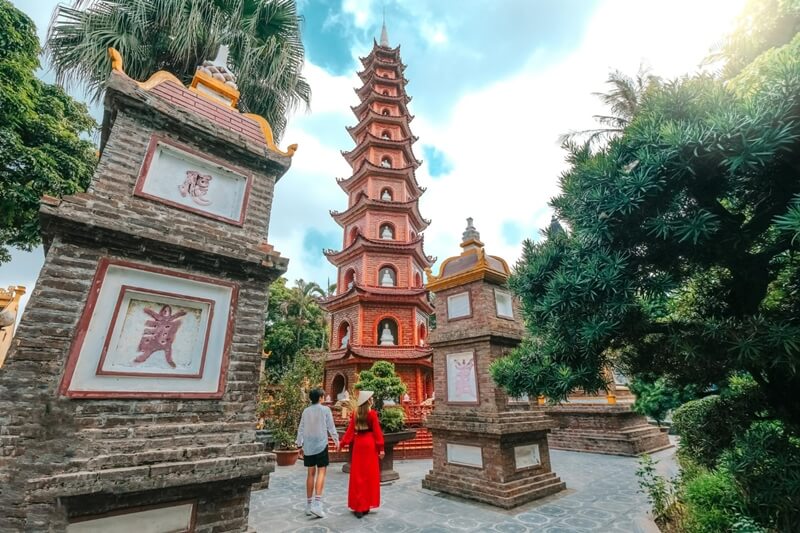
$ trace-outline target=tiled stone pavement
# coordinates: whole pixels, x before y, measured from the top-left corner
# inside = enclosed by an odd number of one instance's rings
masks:
[[[399,481],[381,486],[382,506],[361,519],[356,519],[346,507],[348,475],[341,472],[341,464],[332,464],[329,469],[324,498],[327,517],[323,519],[305,516],[305,470],[300,461],[294,467],[279,467],[270,479],[270,488],[251,494],[250,525],[260,533],[299,532],[351,532],[404,533],[419,532],[434,533],[447,531],[516,533],[520,532],[565,533],[569,532],[648,533],[658,531],[647,515],[648,506],[645,495],[638,492],[636,458],[551,450],[552,467],[567,484],[567,490],[509,511],[421,489],[420,481],[431,468],[431,460],[399,461],[394,464],[401,477]],[[654,459],[660,460],[659,471],[674,471],[674,448],[654,454]]]

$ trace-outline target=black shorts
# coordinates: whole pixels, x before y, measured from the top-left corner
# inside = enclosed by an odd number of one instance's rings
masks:
[[[311,455],[304,455],[303,461],[305,467],[327,467],[329,464],[329,459],[328,448],[326,447],[323,451],[317,454]]]

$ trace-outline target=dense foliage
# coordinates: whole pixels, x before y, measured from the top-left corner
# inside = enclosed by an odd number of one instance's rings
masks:
[[[387,361],[379,361],[374,363],[369,370],[364,370],[359,373],[359,381],[353,386],[357,390],[364,390],[373,391],[374,407],[378,414],[381,426],[385,432],[399,431],[404,427],[405,419],[405,411],[401,406],[386,407],[384,403],[388,400],[399,402],[400,398],[407,392],[407,387],[396,373],[393,364]]]
[[[277,138],[281,136],[286,124],[287,114],[298,105],[310,103],[310,89],[301,72],[304,61],[304,50],[300,35],[300,19],[297,14],[295,0],[76,0],[72,6],[59,6],[49,31],[47,50],[59,81],[79,81],[86,84],[95,97],[99,97],[111,70],[106,51],[109,46],[118,49],[124,58],[126,72],[133,78],[143,80],[159,70],[167,70],[188,84],[202,60],[213,60],[220,45],[230,46],[229,66],[236,76],[241,96],[240,109],[262,115],[271,125]]]
[[[308,354],[302,353],[294,358],[292,362],[279,378],[277,385],[270,387],[262,384],[261,402],[258,409],[259,416],[265,420],[265,426],[272,430],[273,437],[278,448],[288,448],[293,447],[302,412],[309,404],[308,394],[312,388],[321,386],[324,368],[323,362],[313,359]]]
[[[510,286],[520,295],[532,338],[522,349],[493,367],[494,377],[514,395],[525,393],[562,399],[574,388],[603,389],[602,369],[616,363],[631,375],[648,374],[665,376],[678,385],[694,384],[702,388],[723,382],[734,373],[747,372],[760,384],[777,416],[800,428],[800,374],[800,257],[800,148],[800,36],[781,47],[768,50],[728,82],[704,74],[662,84],[645,94],[638,112],[620,137],[595,154],[586,146],[570,146],[569,169],[561,178],[562,193],[551,203],[571,231],[549,234],[540,244],[527,241]],[[619,362],[611,359],[611,353],[621,353]]]
[[[680,388],[674,386],[662,377],[652,381],[636,378],[630,384],[630,390],[637,397],[633,406],[634,411],[651,418],[660,426],[671,411],[698,396],[698,391],[693,385]]]
[[[93,132],[96,127],[85,106],[76,102],[57,86],[45,84],[35,77],[35,71],[39,66],[39,46],[33,22],[6,0],[0,0],[0,263],[9,260],[8,245],[28,250],[40,243],[38,209],[41,195],[63,196],[84,190],[90,182],[96,161],[95,150],[91,142],[80,138]]]
[[[309,283],[296,279],[294,287],[287,287],[287,280],[281,276],[270,287],[270,291],[265,329],[264,350],[269,353],[266,363],[266,368],[271,379],[278,379],[299,353],[310,350],[326,348],[328,327],[325,313],[317,304],[317,297],[325,294],[316,283]]]
[[[664,495],[674,495],[674,502],[660,509],[674,531],[800,531],[800,316],[800,26],[800,0],[750,0],[734,33],[723,41],[715,59],[725,61],[717,74],[700,74],[652,84],[642,94],[635,111],[618,136],[596,151],[588,145],[567,145],[569,169],[561,176],[561,194],[550,202],[567,230],[547,229],[541,243],[526,242],[510,284],[521,299],[530,336],[517,351],[492,366],[493,377],[514,396],[524,393],[562,400],[574,389],[603,390],[605,370],[613,366],[651,386],[663,379],[657,405],[668,399],[668,388],[719,392],[677,409],[672,420],[682,438],[679,456],[683,474],[671,488],[649,477],[644,485],[654,502],[665,502]]]

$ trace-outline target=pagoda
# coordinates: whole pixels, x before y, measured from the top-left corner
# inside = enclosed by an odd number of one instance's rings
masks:
[[[341,153],[352,168],[352,176],[336,181],[348,196],[348,208],[342,212],[331,211],[332,218],[343,228],[343,247],[341,251],[324,250],[326,257],[338,269],[336,294],[322,301],[323,308],[331,314],[331,339],[325,365],[325,391],[332,400],[343,399],[357,381],[357,373],[372,366],[375,361],[391,361],[409,390],[401,400],[413,422],[415,406],[429,402],[433,392],[431,349],[427,342],[429,316],[433,310],[423,283],[423,274],[436,260],[423,252],[423,232],[431,222],[420,214],[418,201],[424,190],[415,180],[415,170],[422,164],[413,154],[412,145],[417,139],[408,127],[412,119],[407,107],[411,99],[405,92],[407,81],[402,74],[406,67],[400,60],[399,46],[391,49],[384,24],[380,42],[375,42],[369,55],[361,60],[364,69],[358,74],[364,85],[356,90],[361,104],[351,108],[359,123],[347,129],[356,144],[355,149]]]

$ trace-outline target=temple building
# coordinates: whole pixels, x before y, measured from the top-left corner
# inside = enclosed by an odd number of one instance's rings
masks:
[[[410,410],[429,399],[433,393],[431,349],[427,341],[429,316],[433,310],[423,283],[423,272],[436,261],[423,251],[423,232],[431,222],[420,214],[418,201],[424,190],[415,180],[415,170],[422,164],[413,154],[412,145],[417,139],[408,127],[412,119],[407,107],[411,99],[406,93],[405,65],[401,62],[399,48],[390,48],[385,25],[381,37],[367,57],[361,59],[363,70],[358,74],[364,85],[356,90],[361,103],[352,109],[359,123],[347,129],[357,146],[343,155],[352,168],[352,176],[337,181],[348,197],[348,208],[341,212],[331,211],[332,218],[343,228],[343,247],[341,251],[325,250],[325,255],[338,270],[336,294],[325,299],[321,304],[332,316],[331,341],[325,367],[325,390],[332,400],[342,399],[357,381],[357,373],[380,360],[391,361],[408,388],[407,396],[399,399]]]

